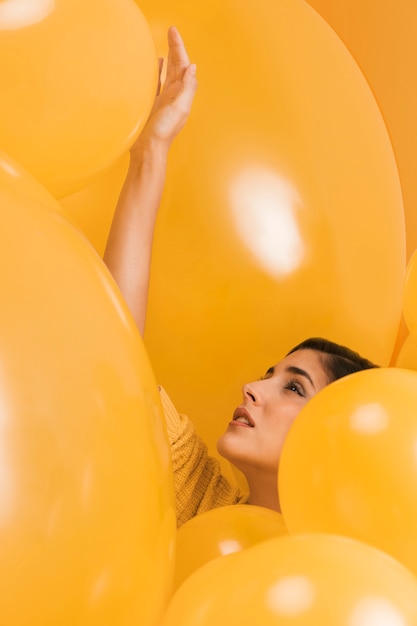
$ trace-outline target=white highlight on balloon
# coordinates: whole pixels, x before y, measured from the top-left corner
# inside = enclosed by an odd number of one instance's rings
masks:
[[[304,254],[304,248],[297,221],[297,212],[302,205],[301,199],[295,188],[287,181],[271,170],[255,167],[240,171],[232,183],[230,189],[230,196],[232,211],[238,232],[243,241],[265,269],[275,277],[285,277],[297,269],[302,261]]]
[[[15,30],[32,25],[41,21],[49,15],[55,8],[55,0],[3,0],[0,4],[0,30]]]
[[[238,541],[234,540],[225,540],[220,542],[219,542],[218,546],[222,555],[225,555],[238,552],[242,550],[242,546],[241,545]]]
[[[0,170],[4,171],[8,174],[16,178],[19,176],[19,173],[15,167],[0,154]],[[1,3],[0,6],[1,8]]]
[[[408,623],[394,605],[384,598],[365,598],[357,605],[349,618],[348,626],[407,626]]]
[[[291,617],[302,614],[311,608],[314,602],[316,594],[314,585],[311,580],[304,576],[300,575],[295,575],[282,578],[269,588],[266,600],[269,610],[273,613],[279,616],[286,616]]]
[[[376,434],[384,430],[388,426],[389,416],[384,407],[377,403],[368,403],[357,408],[350,416],[350,427],[355,431],[365,435],[371,435]]]
[[[16,500],[15,478],[12,472],[12,467],[10,463],[10,449],[8,448],[7,441],[8,430],[10,426],[10,413],[5,403],[5,398],[2,396],[0,407],[0,527],[8,525],[15,512]]]

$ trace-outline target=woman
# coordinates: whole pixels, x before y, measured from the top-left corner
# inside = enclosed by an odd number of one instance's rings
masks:
[[[179,526],[195,515],[219,506],[246,503],[280,510],[277,482],[278,465],[282,447],[291,424],[301,409],[311,397],[332,381],[348,374],[375,366],[351,350],[322,339],[311,339],[295,347],[285,358],[269,369],[262,378],[243,387],[243,397],[218,445],[219,453],[242,471],[248,481],[249,495],[243,494],[223,477],[217,460],[208,456],[205,444],[197,437],[190,421],[177,413],[165,391],[160,389],[171,447],[177,503],[177,521]],[[131,159],[128,174],[117,205],[104,258],[130,308],[140,332],[144,333],[152,244],[155,223],[164,183],[168,154],[171,143],[183,127],[189,115],[197,86],[195,65],[190,64],[184,45],[176,28],[170,28],[168,32],[169,49],[166,80],[163,89],[158,93],[153,110],[140,136],[131,150]]]

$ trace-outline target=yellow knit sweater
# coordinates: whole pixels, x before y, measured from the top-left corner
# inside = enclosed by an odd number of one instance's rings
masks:
[[[236,487],[230,484],[222,474],[219,461],[208,455],[207,446],[196,433],[193,425],[187,417],[178,413],[168,395],[163,388],[159,388],[164,411],[171,451],[176,499],[177,527],[180,526],[196,515],[221,506],[248,503],[248,495],[243,493]]]

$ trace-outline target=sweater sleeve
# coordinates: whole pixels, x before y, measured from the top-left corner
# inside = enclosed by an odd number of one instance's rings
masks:
[[[177,525],[180,526],[196,515],[221,506],[247,503],[248,498],[247,494],[242,494],[238,488],[230,484],[222,474],[220,464],[218,460],[208,455],[207,446],[196,433],[193,425],[187,417],[178,413],[168,395],[163,388],[160,388],[161,399],[167,427],[168,437],[170,442],[176,500]]]

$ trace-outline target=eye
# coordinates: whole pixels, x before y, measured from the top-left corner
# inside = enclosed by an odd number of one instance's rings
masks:
[[[284,386],[284,388],[289,390],[293,392],[302,397],[305,397],[305,392],[303,387],[299,381],[291,379]]]

